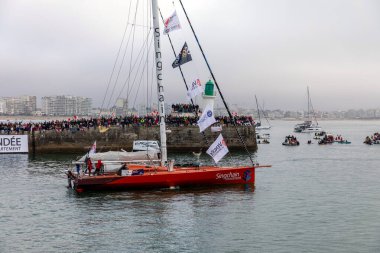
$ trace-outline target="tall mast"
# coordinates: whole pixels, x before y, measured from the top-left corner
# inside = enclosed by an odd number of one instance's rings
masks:
[[[152,0],[152,10],[153,18],[154,38],[155,52],[156,74],[157,83],[158,101],[158,107],[160,122],[160,127],[161,161],[161,165],[167,164],[167,158],[166,135],[165,112],[164,88],[162,78],[162,57],[161,52],[159,20],[157,0]]]
[[[257,106],[258,116],[260,124],[261,126],[261,120],[259,107],[258,102],[256,95],[255,96],[256,104]]]

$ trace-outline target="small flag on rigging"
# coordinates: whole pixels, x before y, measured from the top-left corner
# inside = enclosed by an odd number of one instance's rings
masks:
[[[213,115],[213,110],[212,105],[208,104],[204,109],[204,110],[200,118],[197,123],[200,129],[200,132],[202,132],[211,125],[215,123],[216,121],[216,120]]]
[[[201,83],[199,79],[195,79],[191,84],[191,86],[187,92],[187,96],[189,100],[192,99],[198,95],[202,94],[203,91]]]
[[[181,29],[181,26],[178,17],[176,13],[176,11],[174,11],[174,13],[168,18],[164,21],[164,27],[163,34],[165,35],[172,31],[176,30]]]
[[[188,48],[186,41],[180,53],[176,58],[172,65],[173,68],[175,68],[179,66],[192,60],[192,58],[189,50],[188,49]]]
[[[220,134],[213,144],[212,144],[206,152],[208,154],[214,159],[215,163],[218,163],[229,151],[227,146],[222,135],[223,134]]]

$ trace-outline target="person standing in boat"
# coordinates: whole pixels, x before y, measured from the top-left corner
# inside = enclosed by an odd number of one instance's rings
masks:
[[[199,167],[200,165],[200,157],[202,153],[202,147],[198,153],[197,152],[193,152],[194,157],[195,155],[196,161],[195,163],[194,163],[196,167]]]
[[[89,176],[91,176],[92,167],[92,163],[90,158],[88,158],[87,163],[87,168]]]
[[[94,167],[96,167],[95,170],[94,175],[100,175],[101,168],[103,164],[101,160],[99,159],[97,162],[96,166]]]

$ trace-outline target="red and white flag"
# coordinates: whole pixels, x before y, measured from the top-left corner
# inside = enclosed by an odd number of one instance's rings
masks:
[[[95,141],[91,148],[89,152],[89,155],[95,154],[96,152],[96,141]]]
[[[181,27],[176,11],[174,11],[174,13],[168,18],[164,21],[164,29],[163,34],[165,35],[172,31],[176,30],[181,29]]]
[[[191,84],[188,91],[187,92],[187,98],[190,100],[197,96],[198,95],[202,94],[203,91],[201,83],[199,79],[195,79]]]
[[[227,146],[222,135],[223,134],[220,134],[213,144],[212,144],[206,152],[208,154],[214,159],[215,163],[218,163],[229,151]]]

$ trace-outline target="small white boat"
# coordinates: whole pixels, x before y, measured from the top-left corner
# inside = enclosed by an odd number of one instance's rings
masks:
[[[323,130],[322,128],[317,125],[312,125],[306,128],[301,131],[303,133],[313,133],[322,132]]]

